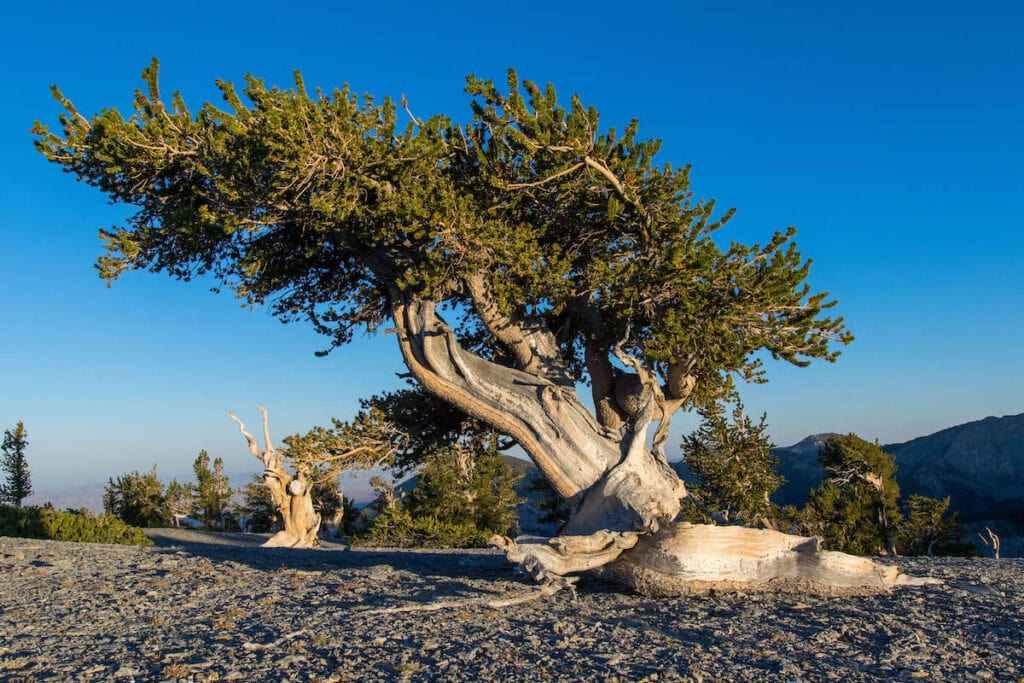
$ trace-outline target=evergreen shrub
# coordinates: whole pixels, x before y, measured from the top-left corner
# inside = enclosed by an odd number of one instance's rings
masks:
[[[429,516],[413,517],[407,509],[396,507],[384,511],[376,517],[364,535],[352,539],[352,545],[368,547],[435,548],[464,548],[485,547],[493,532],[479,529],[471,524],[443,521]]]
[[[30,507],[20,508],[4,505],[0,507],[0,536],[47,539],[56,541],[139,545],[146,546],[153,544],[140,528],[130,526],[108,514],[102,514],[97,517],[76,512],[63,512],[47,507]]]

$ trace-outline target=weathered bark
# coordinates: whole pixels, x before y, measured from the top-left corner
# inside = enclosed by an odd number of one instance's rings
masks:
[[[652,534],[598,532],[592,535],[541,539],[530,537],[513,540],[497,536],[490,543],[505,551],[509,560],[520,564],[533,578],[546,583],[565,582],[566,574],[590,571],[600,577],[642,594],[656,596],[703,594],[712,590],[777,591],[835,595],[870,593],[887,590],[897,585],[929,582],[902,576],[896,567],[879,565],[869,559],[821,549],[819,538],[807,538],[765,529],[674,523]]]
[[[820,538],[807,538],[764,529],[679,523],[667,527],[655,534],[643,536],[634,547],[600,570],[601,576],[647,595],[674,595],[704,593],[713,589],[793,591],[802,593],[841,594],[881,591],[896,586],[899,573],[897,567],[880,565],[869,559],[821,549]]]
[[[237,423],[242,434],[246,438],[250,451],[264,463],[263,479],[275,507],[283,522],[283,529],[266,541],[263,547],[285,547],[308,548],[318,544],[318,534],[321,523],[321,516],[315,512],[312,502],[312,485],[305,473],[300,471],[294,476],[286,470],[271,443],[266,408],[260,407],[263,421],[265,449],[261,450],[253,436],[247,432],[241,420],[229,412],[229,417]]]
[[[392,310],[405,363],[427,390],[516,439],[561,494],[576,504],[563,536],[552,539],[510,539],[498,537],[492,541],[545,585],[571,588],[576,573],[590,570],[639,592],[654,594],[685,594],[720,588],[836,593],[886,590],[896,584],[898,571],[864,559],[822,550],[818,540],[763,530],[673,523],[687,490],[656,447],[647,446],[646,437],[653,418],[665,423],[678,396],[667,397],[645,375],[642,392],[627,392],[637,402],[625,408],[620,401],[614,416],[624,422],[619,432],[602,426],[578,399],[574,389],[541,376],[489,362],[461,348],[452,331],[436,313],[432,302],[416,300],[392,289]],[[683,372],[673,381],[675,391],[692,391],[692,382]]]
[[[544,378],[492,363],[462,349],[452,331],[436,313],[432,302],[407,299],[398,291],[393,293],[392,310],[397,326],[400,346],[407,366],[427,390],[516,439],[562,496],[579,502],[566,533],[581,535],[601,530],[618,531],[653,530],[678,514],[685,487],[666,462],[644,446],[652,414],[650,401],[630,421],[624,435],[602,427],[577,397],[575,388],[560,386]]]

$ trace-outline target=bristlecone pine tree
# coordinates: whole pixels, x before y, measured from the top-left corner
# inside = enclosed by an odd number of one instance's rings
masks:
[[[722,404],[714,403],[701,409],[703,421],[699,429],[683,439],[682,448],[685,463],[694,477],[697,490],[692,492],[699,502],[699,513],[724,523],[776,529],[778,512],[769,497],[784,482],[777,473],[778,459],[772,454],[772,446],[767,437],[766,419],[764,414],[757,423],[744,413],[742,404],[738,401],[732,410],[732,420],[727,419]]]
[[[354,540],[361,545],[377,545],[401,547],[481,547],[495,534],[507,534],[516,521],[516,505],[521,501],[513,486],[521,476],[498,451],[499,436],[492,432],[475,434],[473,439],[462,440],[437,448],[426,459],[417,476],[415,487],[399,499],[390,485],[381,478],[375,478],[371,483],[380,495],[373,505],[379,513],[360,537]]]
[[[19,421],[13,430],[5,430],[2,445],[2,460],[0,466],[3,471],[4,481],[0,483],[0,502],[11,503],[20,508],[23,500],[32,494],[31,477],[27,461],[26,451],[28,443],[27,434],[23,422]]]
[[[893,456],[883,451],[877,443],[870,443],[853,434],[831,437],[819,450],[819,464],[824,474],[822,484],[811,492],[803,514],[804,523],[810,532],[823,537],[826,547],[860,555],[896,554],[896,536],[901,517],[898,506],[899,488],[895,478],[896,467]]]
[[[132,526],[141,527],[155,527],[162,526],[169,522],[171,514],[166,505],[163,486],[158,479],[155,464],[150,472],[142,473],[135,471],[108,480],[103,497],[104,511]]]
[[[507,534],[516,517],[515,507],[521,501],[513,487],[520,477],[499,453],[497,434],[488,434],[472,443],[456,444],[432,456],[420,473],[418,485],[407,495],[404,505],[413,517],[430,517],[455,524],[465,525],[490,534]]]
[[[919,495],[912,495],[904,503],[904,514],[897,533],[897,547],[900,555],[911,555],[968,556],[972,554],[973,546],[965,541],[965,531],[957,519],[957,512],[948,513],[951,497],[941,500]]]
[[[462,125],[441,114],[421,121],[390,101],[358,97],[349,89],[309,92],[297,73],[293,89],[271,88],[251,77],[242,91],[219,81],[225,102],[190,111],[180,93],[161,98],[155,60],[143,73],[145,89],[136,92],[131,119],[110,108],[89,119],[54,87],[65,110],[58,133],[36,122],[37,147],[47,158],[135,211],[121,227],[100,232],[108,253],[99,259],[100,274],[110,282],[127,270],[152,269],[185,280],[201,275],[219,280],[251,305],[263,305],[284,321],[307,320],[338,348],[360,328],[391,327],[409,370],[426,390],[517,441],[575,510],[560,538],[526,547],[498,538],[513,560],[523,559],[543,579],[604,566],[606,575],[648,592],[680,592],[711,580],[756,587],[782,573],[833,585],[889,585],[896,573],[848,557],[818,553],[812,541],[765,530],[673,524],[686,490],[663,456],[672,414],[730,394],[733,380],[763,381],[759,354],[802,366],[815,359],[832,361],[852,338],[841,319],[824,315],[835,302],[805,284],[809,266],[793,244],[794,228],[775,233],[762,244],[721,246],[712,238],[733,213],[716,214],[714,201],[692,198],[688,166],[655,165],[659,142],[638,138],[636,122],[602,132],[597,111],[573,97],[562,107],[553,89],[509,74],[507,90],[473,76],[467,82],[472,117]],[[575,391],[579,382],[589,383],[594,413]]]
[[[229,412],[229,417],[236,422],[251,452],[264,463],[263,479],[282,527],[264,545],[270,547],[313,547],[319,543],[319,533],[323,518],[322,512],[327,512],[331,522],[340,525],[342,510],[340,497],[325,509],[322,498],[319,512],[315,501],[318,494],[338,493],[336,479],[343,471],[372,468],[391,461],[404,442],[404,435],[392,425],[378,408],[368,405],[351,423],[334,420],[331,428],[317,427],[305,435],[295,435],[284,438],[285,448],[278,450],[272,445],[266,408],[260,407],[262,418],[265,448],[261,449],[242,421]],[[289,472],[285,464],[290,464],[295,473]]]

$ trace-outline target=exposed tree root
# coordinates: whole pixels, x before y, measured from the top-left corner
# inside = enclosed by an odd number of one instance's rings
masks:
[[[558,577],[585,571],[644,595],[663,596],[705,594],[713,591],[776,592],[824,595],[873,594],[901,586],[942,583],[938,580],[901,575],[896,567],[876,563],[869,559],[821,549],[819,538],[807,538],[763,529],[678,523],[669,525],[652,534],[601,531],[587,536],[573,536],[550,539],[524,538],[515,540],[495,536],[491,543],[504,550],[509,560],[520,564],[534,578],[548,583]]]

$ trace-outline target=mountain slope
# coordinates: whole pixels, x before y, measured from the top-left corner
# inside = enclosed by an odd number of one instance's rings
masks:
[[[1024,514],[1024,414],[998,418],[992,417],[943,430],[934,434],[883,448],[895,456],[898,467],[897,478],[904,494],[920,494],[938,498],[952,496],[951,508],[959,510],[964,520],[1001,517],[1013,511]]]
[[[884,445],[883,449],[895,456],[897,467],[897,479],[903,495],[919,494],[937,498],[951,497],[951,508],[957,510],[963,520],[1024,517],[1024,414],[999,417],[991,417],[953,427],[903,443]],[[831,434],[811,435],[794,446],[774,449],[781,462],[780,472],[789,481],[772,497],[779,503],[801,505],[806,502],[808,491],[819,483],[822,475],[817,465],[817,450]]]
[[[813,434],[788,448],[774,448],[773,453],[780,459],[779,473],[786,481],[771,498],[779,504],[792,504],[801,505],[806,501],[809,491],[819,485],[822,479],[822,473],[818,465],[818,451],[835,433]]]

